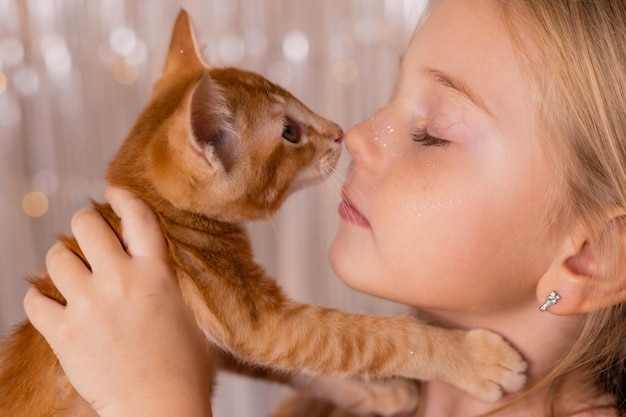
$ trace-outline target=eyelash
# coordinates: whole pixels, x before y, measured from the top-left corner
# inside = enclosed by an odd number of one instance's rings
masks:
[[[423,129],[415,129],[411,134],[412,140],[419,143],[425,147],[444,147],[449,146],[450,142],[446,140],[430,135],[427,130]]]

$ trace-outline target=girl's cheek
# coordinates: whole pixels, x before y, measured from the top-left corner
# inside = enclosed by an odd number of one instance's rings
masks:
[[[400,217],[404,217],[403,222],[404,226],[412,224],[412,220],[424,219],[428,221],[434,221],[452,213],[457,213],[462,217],[462,208],[466,200],[465,189],[467,185],[455,181],[454,173],[449,172],[448,168],[435,162],[427,162],[418,174],[411,177],[405,177],[403,182],[396,182],[396,194],[389,201],[394,207],[394,212]]]

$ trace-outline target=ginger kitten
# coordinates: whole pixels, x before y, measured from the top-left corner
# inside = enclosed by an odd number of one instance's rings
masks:
[[[223,352],[225,366],[240,372],[262,374],[308,388],[354,411],[389,415],[414,409],[417,399],[412,385],[401,379],[368,383],[354,378],[342,380],[335,377],[382,378],[396,376],[414,379],[442,379],[484,400],[495,401],[506,391],[518,390],[524,383],[525,362],[498,336],[486,330],[457,331],[433,327],[411,317],[381,317],[353,314],[291,301],[255,261],[244,227],[245,221],[268,218],[276,211],[288,195],[301,188],[320,182],[332,172],[339,158],[343,133],[339,126],[311,112],[291,94],[257,74],[234,68],[214,68],[204,62],[199,54],[187,13],[181,10],[176,22],[164,70],[155,87],[149,102],[107,170],[106,179],[113,185],[127,188],[145,200],[157,214],[168,245],[170,258],[186,302],[207,338]],[[44,339],[27,321],[19,326],[0,349],[0,417],[93,416],[96,412],[74,391]],[[64,298],[47,279],[32,279],[33,284],[48,296],[64,304]],[[93,203],[120,237],[120,222],[108,205]],[[85,260],[75,240],[67,237],[62,240]]]

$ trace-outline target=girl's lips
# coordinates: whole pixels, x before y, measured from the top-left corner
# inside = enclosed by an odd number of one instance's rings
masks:
[[[368,221],[358,209],[352,205],[348,198],[343,193],[343,198],[339,206],[338,211],[340,217],[346,221],[364,227],[370,227],[370,223]]]

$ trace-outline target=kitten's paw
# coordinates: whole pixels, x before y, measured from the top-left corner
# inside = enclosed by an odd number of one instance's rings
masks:
[[[311,392],[330,401],[340,408],[353,414],[368,416],[374,415],[382,417],[398,417],[414,415],[417,409],[419,398],[419,387],[416,381],[399,378],[395,379],[373,380],[367,381],[356,378],[338,378],[322,376],[315,376],[309,382],[306,388]]]
[[[373,415],[383,417],[393,417],[410,416],[414,415],[417,409],[419,398],[419,391],[417,382],[403,379],[387,379],[389,380],[366,381],[354,380],[356,385],[345,392],[346,396],[340,400],[344,404],[337,404],[342,408],[353,413],[361,415]]]
[[[520,390],[524,385],[526,381],[525,373],[527,365],[519,353],[504,340],[500,335],[484,329],[473,329],[466,333],[464,342],[468,356],[469,366],[457,381],[449,381],[481,401],[492,402],[499,400],[505,392],[514,392]]]

